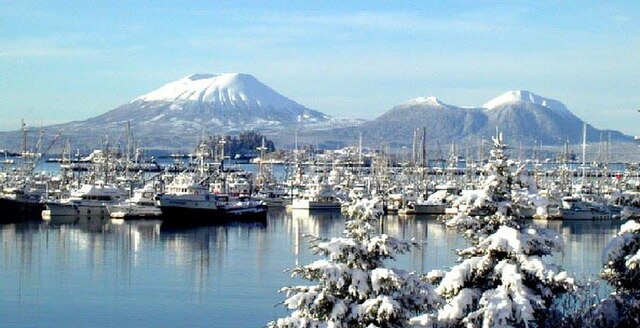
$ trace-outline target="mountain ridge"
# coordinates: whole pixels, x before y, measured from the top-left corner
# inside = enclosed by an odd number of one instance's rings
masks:
[[[560,145],[566,141],[575,144],[581,141],[583,121],[572,113],[562,102],[524,90],[510,90],[476,107],[465,107],[449,104],[434,96],[417,97],[395,106],[371,121],[349,120],[339,119],[308,108],[278,93],[249,74],[237,73],[201,73],[189,75],[163,85],[116,108],[89,119],[44,127],[49,136],[60,134],[70,138],[78,148],[100,147],[98,140],[107,135],[123,135],[124,125],[129,124],[142,145],[158,148],[184,149],[195,145],[204,133],[219,134],[236,134],[242,131],[252,130],[267,135],[280,145],[293,144],[294,134],[298,134],[301,142],[338,147],[356,139],[360,134],[372,143],[402,146],[411,146],[415,129],[426,128],[428,141],[432,142],[477,144],[478,140],[487,139],[500,129],[508,142],[533,143]],[[588,141],[598,141],[604,133],[614,141],[630,141],[634,139],[617,131],[599,130],[588,124]],[[19,131],[0,132],[0,148],[17,148],[21,142]]]
[[[471,142],[479,137],[487,138],[496,133],[496,128],[503,132],[507,139],[516,142],[537,142],[553,145],[563,144],[567,139],[572,143],[580,143],[583,121],[572,113],[561,101],[541,96],[527,90],[512,90],[502,94],[477,107],[462,107],[443,103],[442,101],[428,101],[419,103],[412,100],[396,106],[372,121],[363,124],[362,130],[376,130],[378,135],[398,134],[402,126],[411,130],[426,126],[429,139],[438,139],[448,142]],[[588,124],[588,140],[591,142],[599,140],[601,133],[611,134],[612,140],[631,141],[631,137],[617,131],[599,130]],[[412,140],[411,133],[402,133],[408,141]],[[392,128],[387,128],[390,122],[394,123]],[[438,99],[434,97],[424,97],[424,99]],[[442,106],[449,110],[442,111]],[[402,115],[397,114],[402,110]]]
[[[449,104],[434,96],[420,97],[414,98],[393,107],[374,119],[364,123],[355,131],[339,129],[330,134],[348,140],[354,140],[361,134],[373,144],[384,144],[397,147],[410,147],[413,141],[413,134],[416,129],[426,128],[427,141],[432,143],[477,145],[480,139],[488,140],[499,129],[508,143],[518,143],[531,146],[535,144],[560,145],[565,143],[578,144],[582,139],[583,121],[575,115],[560,101],[542,96],[526,90],[511,90],[491,99],[480,106],[466,107]],[[610,137],[612,141],[632,142],[634,138],[612,130],[600,130],[587,123],[587,142],[595,142],[606,140]],[[314,140],[323,137],[310,132],[309,138]]]

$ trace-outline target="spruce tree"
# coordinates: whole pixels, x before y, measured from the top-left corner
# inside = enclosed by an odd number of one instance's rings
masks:
[[[593,327],[640,327],[640,222],[630,220],[621,226],[620,230],[614,238],[608,244],[603,253],[604,267],[600,274],[601,278],[605,280],[614,288],[614,292],[589,311],[585,311],[583,322],[587,325]]]
[[[318,283],[314,285],[286,287],[280,290],[288,295],[283,306],[293,311],[290,315],[269,323],[269,327],[406,327],[410,317],[428,310],[438,301],[431,285],[420,279],[419,275],[401,270],[385,268],[385,261],[393,259],[394,255],[409,251],[415,244],[400,241],[393,237],[377,233],[377,223],[382,212],[380,202],[376,200],[361,200],[350,208],[351,220],[347,222],[344,236],[327,239],[311,237],[311,249],[325,258],[292,270],[292,276]]]
[[[411,319],[412,323],[418,326],[435,327],[528,327],[544,321],[548,314],[547,310],[556,296],[575,287],[573,279],[558,266],[546,262],[544,257],[563,249],[562,239],[551,231],[527,224],[516,215],[513,193],[514,174],[519,174],[518,170],[512,170],[505,152],[506,146],[499,134],[494,140],[489,162],[485,168],[486,176],[481,189],[461,197],[457,203],[459,207],[458,214],[446,222],[447,226],[461,231],[469,240],[472,246],[458,252],[459,262],[447,272],[434,272],[429,275],[433,282],[438,284],[436,292],[445,299],[445,305],[433,314],[425,314]],[[487,215],[473,215],[474,212]]]

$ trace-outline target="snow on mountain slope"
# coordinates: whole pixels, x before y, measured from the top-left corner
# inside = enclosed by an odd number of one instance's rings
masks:
[[[442,102],[437,98],[433,96],[428,96],[430,97],[418,97],[410,100],[405,104],[409,106],[422,105],[428,105],[438,107],[445,107],[450,106]]]
[[[197,125],[209,125],[224,129],[250,129],[264,127],[284,126],[301,123],[308,124],[326,123],[335,119],[318,111],[312,110],[278,93],[249,74],[235,73],[226,73],[222,74],[194,74],[166,84],[157,89],[135,99],[129,103],[88,121],[110,123],[129,121],[133,124],[158,125],[180,122],[190,122]]]
[[[525,90],[512,90],[492,99],[483,105],[482,107],[489,110],[510,105],[513,105],[521,102],[528,103],[545,107],[555,111],[564,115],[571,114],[564,104],[557,100],[546,98]]]
[[[226,73],[222,74],[194,74],[167,84],[133,101],[156,101],[180,103],[181,102],[205,102],[217,106],[232,106],[248,108],[303,108],[305,107],[279,94],[249,74],[233,73]]]
[[[424,128],[429,141],[437,140],[442,143],[451,142],[477,144],[478,140],[491,138],[498,128],[509,142],[520,142],[529,143],[533,141],[549,145],[561,144],[568,140],[574,143],[581,141],[583,121],[572,113],[559,101],[540,96],[528,91],[519,90],[507,92],[491,100],[481,107],[462,107],[444,103],[434,97],[420,97],[396,106],[377,118],[362,125],[360,130],[364,136],[378,143],[404,145],[412,143],[414,130]],[[587,136],[589,141],[599,141],[602,134],[610,135],[613,140],[629,140],[629,137],[615,131],[599,130],[589,125]]]
[[[278,93],[249,74],[233,73],[223,74],[198,74],[190,75],[166,84],[161,87],[107,112],[91,118],[42,128],[53,135],[59,133],[72,140],[75,146],[81,148],[95,146],[95,142],[104,136],[111,136],[112,140],[121,138],[125,126],[129,125],[140,143],[153,148],[188,148],[197,143],[205,132],[212,134],[233,134],[249,130],[255,130],[272,137],[282,133],[292,140],[293,128],[306,131],[327,130],[338,127],[348,127],[359,125],[361,121],[336,118],[306,107]],[[20,141],[18,132],[10,132],[18,136],[10,140]]]

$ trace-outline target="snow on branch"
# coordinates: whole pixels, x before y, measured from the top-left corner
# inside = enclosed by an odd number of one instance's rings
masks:
[[[640,223],[630,220],[621,226],[620,230],[616,236],[611,240],[603,252],[604,269],[601,273],[601,277],[613,285],[619,292],[632,291],[640,291]]]
[[[519,215],[518,208],[528,202],[526,187],[520,178],[522,166],[515,168],[515,164],[506,157],[506,146],[499,135],[494,138],[491,157],[484,170],[486,175],[480,189],[464,194],[453,203],[458,210],[458,214],[447,219],[445,225],[459,231],[471,242],[472,246],[458,251],[459,262],[447,272],[432,275],[432,281],[440,280],[435,290],[446,302],[437,312],[414,317],[411,322],[419,326],[432,327],[525,327],[543,322],[554,298],[563,293],[575,290],[575,280],[559,266],[545,262],[544,258],[565,248],[562,239],[553,231],[525,223]]]
[[[292,276],[316,282],[316,285],[286,287],[280,290],[286,294],[285,307],[292,311],[289,316],[270,322],[269,327],[406,327],[409,323],[408,319],[417,314],[429,312],[440,300],[430,283],[415,273],[384,267],[385,260],[393,259],[394,255],[410,251],[415,244],[401,241],[387,235],[378,233],[376,223],[381,213],[380,201],[363,199],[359,201],[350,208],[351,221],[347,222],[343,237],[324,239],[317,237],[311,237],[311,249],[325,258],[291,270]]]

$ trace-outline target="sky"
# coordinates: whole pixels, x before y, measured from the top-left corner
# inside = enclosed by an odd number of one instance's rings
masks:
[[[447,103],[462,106],[478,106],[509,90],[526,90],[561,101],[577,116],[598,128],[615,129],[631,135],[640,135],[640,4],[635,1],[400,1],[59,1],[0,0],[0,130],[18,130],[21,117],[34,126],[85,119],[104,113],[172,81],[194,73],[241,72],[251,74],[280,93],[310,108],[339,117],[373,119],[386,111],[415,97],[435,96]]]

